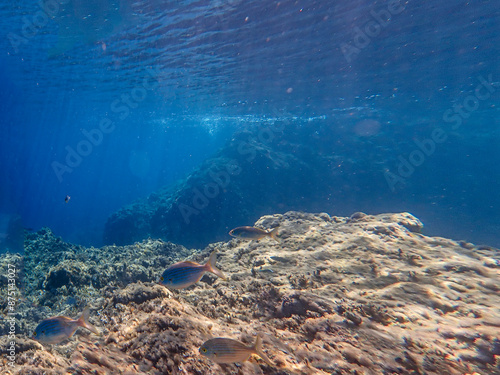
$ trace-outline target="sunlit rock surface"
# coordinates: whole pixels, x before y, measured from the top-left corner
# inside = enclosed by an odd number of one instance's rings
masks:
[[[493,248],[419,234],[423,224],[409,213],[368,215],[358,212],[349,217],[293,212],[261,217],[255,225],[268,229],[279,226],[280,243],[270,239],[248,242],[235,239],[212,244],[199,252],[161,241],[147,241],[124,247],[110,246],[99,249],[87,249],[63,243],[46,230],[28,237],[25,258],[10,254],[0,257],[3,276],[8,263],[15,264],[19,272],[20,289],[24,295],[15,306],[19,315],[15,368],[3,367],[13,374],[351,374],[499,374],[500,366],[500,250]],[[100,337],[80,328],[73,338],[58,345],[44,346],[28,338],[40,319],[59,314],[76,317],[87,303],[92,308],[90,320],[103,332]],[[256,356],[242,364],[218,365],[198,354],[198,347],[212,337],[230,337],[252,345],[258,333],[262,336],[264,350],[275,366],[269,366]],[[218,266],[228,277],[227,282],[210,274],[188,289],[171,292],[155,283],[168,264],[187,258],[203,264],[214,249],[218,254]],[[4,335],[0,346],[4,352],[8,340]],[[2,293],[6,288],[6,279],[0,278]],[[6,311],[7,305],[2,301],[1,310]]]

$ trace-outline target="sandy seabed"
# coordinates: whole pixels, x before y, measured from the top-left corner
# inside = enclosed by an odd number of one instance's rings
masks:
[[[500,374],[500,250],[490,247],[421,234],[423,224],[409,213],[370,215],[357,213],[348,218],[297,212],[263,216],[255,225],[267,229],[279,226],[280,243],[268,238],[251,242],[235,239],[210,245],[200,252],[162,241],[150,240],[124,247],[84,248],[64,243],[46,230],[30,236],[25,255],[7,254],[0,257],[2,275],[7,275],[6,264],[16,264],[20,288],[14,368],[7,361],[8,338],[4,327],[0,341],[2,374],[354,374]],[[58,345],[42,345],[28,337],[40,320],[53,315],[76,317],[87,303],[91,308],[91,321],[103,334],[98,336],[80,328],[72,338]],[[269,366],[256,356],[243,363],[218,365],[200,355],[198,349],[203,342],[214,337],[229,337],[252,345],[257,334],[262,336],[264,350],[275,366]],[[227,275],[228,281],[207,273],[196,285],[180,291],[170,291],[156,283],[160,274],[173,262],[186,259],[204,263],[215,249],[218,255],[217,265]],[[4,313],[1,324],[6,327],[7,304],[4,300],[0,307]],[[4,276],[0,280],[0,291],[7,292],[7,282]]]

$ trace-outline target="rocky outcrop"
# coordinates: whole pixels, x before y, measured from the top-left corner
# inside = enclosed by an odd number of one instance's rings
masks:
[[[213,244],[188,256],[184,248],[159,241],[145,241],[128,247],[81,248],[60,242],[47,231],[32,235],[29,241],[32,245],[44,243],[46,247],[26,246],[39,263],[25,268],[26,273],[44,269],[46,278],[54,270],[64,269],[73,276],[71,264],[82,266],[81,277],[71,276],[65,285],[77,286],[71,292],[61,285],[50,299],[39,296],[48,293],[43,282],[24,296],[19,312],[15,366],[4,369],[4,374],[165,374],[319,374],[452,374],[498,374],[500,366],[500,314],[498,310],[500,303],[500,249],[420,234],[422,223],[409,213],[370,215],[359,212],[347,217],[296,212],[261,217],[254,225],[267,229],[279,227],[279,243],[268,238],[250,242],[235,239]],[[102,333],[101,337],[81,329],[71,340],[46,348],[28,337],[39,320],[61,313],[75,318],[86,304],[91,306],[91,321]],[[218,255],[217,266],[228,276],[226,281],[207,273],[198,283],[184,290],[170,291],[154,283],[165,268],[177,259],[174,249],[181,251],[181,256],[203,264],[214,249]],[[228,337],[252,344],[258,333],[263,339],[263,349],[275,366],[269,366],[256,356],[241,364],[217,365],[199,354],[198,349],[205,340],[215,337]],[[2,275],[8,262],[23,268],[23,257],[9,254],[0,257]],[[89,291],[94,272],[115,278]],[[145,269],[130,274],[121,272],[125,263],[139,265]],[[0,338],[1,355],[6,354],[7,335]],[[86,260],[67,261],[81,253],[89,255]],[[49,253],[53,246],[57,258],[37,256]],[[146,281],[134,281],[134,276],[147,274]],[[1,293],[8,286],[0,279]]]
[[[211,158],[207,160],[185,179],[172,186],[152,194],[145,199],[141,199],[111,215],[106,224],[103,241],[108,244],[124,245],[150,237],[163,239],[191,247],[202,247],[211,242],[228,239],[228,230],[241,225],[248,225],[264,214],[292,210],[320,211],[329,210],[352,212],[352,205],[361,205],[363,201],[368,201],[376,190],[377,199],[392,195],[384,178],[384,162],[392,152],[390,141],[384,149],[358,136],[344,137],[343,142],[339,141],[340,133],[331,122],[319,121],[311,123],[276,121],[264,126],[247,127],[237,132],[224,148]]]

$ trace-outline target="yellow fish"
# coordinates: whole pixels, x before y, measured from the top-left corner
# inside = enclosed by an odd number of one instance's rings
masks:
[[[232,236],[240,239],[251,240],[259,240],[265,237],[270,237],[279,242],[277,237],[278,233],[278,228],[275,228],[269,231],[264,230],[256,227],[244,226],[232,229],[229,233]]]
[[[269,366],[275,366],[264,353],[262,350],[262,340],[258,335],[254,346],[248,346],[239,341],[227,338],[216,338],[206,341],[199,349],[200,354],[208,358],[217,363],[228,363],[243,362],[249,359],[252,354],[256,354],[262,358]]]

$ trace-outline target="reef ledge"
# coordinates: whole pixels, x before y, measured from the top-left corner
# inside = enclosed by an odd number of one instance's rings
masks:
[[[127,246],[106,246],[102,248],[87,248],[64,243],[47,228],[27,236],[24,254],[4,254],[0,256],[0,290],[5,297],[9,289],[8,265],[15,267],[16,295],[14,310],[16,316],[15,353],[12,367],[9,358],[8,300],[0,300],[0,352],[1,374],[277,374],[500,374],[500,249],[422,234],[423,224],[409,213],[371,215],[360,213],[345,217],[291,211],[287,213],[263,216],[254,225],[266,229],[279,227],[279,242],[267,238],[252,242],[236,239],[210,244],[202,250],[190,249],[168,242],[150,239]],[[91,309],[90,320],[102,333],[101,337],[81,329],[70,339],[58,345],[44,346],[28,337],[40,320],[55,315],[77,316],[87,304]],[[256,356],[243,363],[219,365],[200,355],[198,349],[204,341],[214,337],[229,337],[252,345],[257,334],[262,335],[264,351],[275,366],[269,366]],[[196,284],[186,289],[170,291],[156,282],[168,265],[186,258],[203,264],[214,249],[217,253],[217,266],[229,277],[226,281],[208,273]]]

